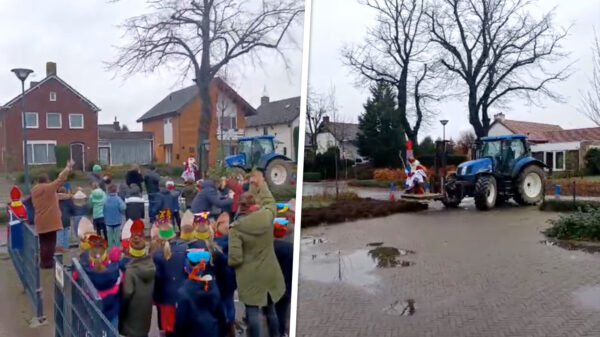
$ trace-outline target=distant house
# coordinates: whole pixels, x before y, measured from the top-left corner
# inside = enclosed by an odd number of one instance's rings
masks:
[[[98,145],[98,130],[97,123],[99,108],[88,99],[58,76],[56,63],[48,62],[46,66],[46,76],[40,81],[32,81],[24,94],[25,98],[25,112],[22,118],[22,98],[21,94],[7,102],[0,110],[0,166],[10,170],[23,170],[24,164],[23,124],[27,130],[28,163],[31,165],[56,164],[55,151],[55,146],[68,146],[71,159],[75,160],[75,169],[84,170],[90,162],[96,162]],[[9,79],[15,82],[16,89],[18,81],[14,77]]]
[[[246,136],[272,135],[275,136],[275,151],[295,160],[297,155],[294,144],[294,128],[299,127],[300,103],[300,96],[271,102],[268,96],[264,95],[261,99],[261,104],[257,109],[257,114],[246,118],[246,127],[245,132]]]
[[[506,119],[504,113],[499,113],[494,116],[495,120],[492,124],[488,133],[489,136],[494,136],[510,134],[523,134],[528,136],[530,142],[532,143],[531,148],[533,156],[545,163],[550,168],[555,171],[575,170],[582,169],[585,165],[584,156],[590,148],[600,148],[600,127],[596,127],[575,129],[564,129],[557,125],[511,120]]]
[[[317,153],[323,153],[332,147],[338,147],[342,158],[358,162],[365,160],[358,152],[357,144],[359,127],[358,124],[331,122],[328,115],[323,118],[321,130],[317,135],[316,139],[317,145]]]
[[[198,131],[202,123],[201,112],[202,102],[199,96],[198,89],[195,85],[170,93],[137,120],[143,124],[143,131],[152,133],[154,137],[154,158],[158,163],[175,164],[182,164],[191,154],[197,157]],[[223,125],[226,147],[229,152],[235,151],[238,138],[244,136],[245,117],[256,114],[255,109],[224,81],[216,77],[211,84],[212,122],[210,126],[209,139],[202,144],[201,153],[201,168],[204,172],[210,167],[216,164],[220,136],[221,124]]]
[[[112,124],[102,124],[98,125],[99,136],[98,139],[98,158],[100,164],[109,166],[135,164],[146,165],[152,163],[153,149],[153,134],[149,132],[134,132],[122,130],[120,124],[116,119]]]

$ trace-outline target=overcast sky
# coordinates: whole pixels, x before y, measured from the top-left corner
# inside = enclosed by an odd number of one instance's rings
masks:
[[[123,1],[119,3],[109,3],[105,0],[87,0],[83,1],[67,0],[1,0],[0,5],[0,100],[0,106],[20,93],[20,83],[9,70],[16,67],[26,67],[34,70],[35,74],[28,79],[38,81],[45,77],[45,62],[56,61],[59,76],[100,108],[99,123],[111,123],[115,116],[133,130],[142,128],[134,121],[170,92],[192,84],[192,76],[182,84],[177,75],[165,70],[150,75],[140,74],[128,79],[116,77],[114,72],[106,70],[104,62],[113,60],[116,54],[114,46],[120,44],[122,32],[117,26],[127,18],[146,12],[145,1]],[[301,83],[302,27],[297,27],[290,33],[297,43],[297,48],[287,47],[287,54],[290,61],[290,70],[286,69],[280,58],[269,52],[265,54],[262,60],[265,67],[257,68],[250,64],[237,64],[232,71],[232,86],[254,107],[258,106],[265,86],[272,101],[300,95]]]
[[[363,112],[363,104],[369,95],[367,87],[356,87],[356,76],[342,65],[340,51],[344,44],[362,43],[368,27],[373,26],[375,16],[371,10],[361,5],[355,0],[315,0],[312,4],[311,38],[309,84],[317,92],[327,92],[331,86],[335,86],[337,101],[340,111],[347,119],[358,122],[357,116]],[[571,52],[571,59],[576,62],[574,69],[575,73],[565,82],[552,87],[566,98],[566,103],[558,103],[548,100],[541,106],[533,106],[515,98],[509,108],[492,109],[492,113],[503,111],[509,119],[544,122],[558,124],[565,128],[590,127],[595,125],[577,111],[580,101],[580,90],[585,89],[592,67],[592,59],[591,45],[593,41],[593,24],[600,32],[600,0],[569,1],[553,0],[545,0],[536,6],[546,12],[556,6],[556,24],[566,27],[573,24],[570,34],[564,41],[564,50]],[[448,100],[438,107],[439,115],[437,119],[450,119],[446,132],[455,138],[461,131],[469,128],[466,98],[459,100]],[[434,123],[433,127],[420,131],[421,138],[429,133],[435,137],[441,137],[442,131],[439,123]]]

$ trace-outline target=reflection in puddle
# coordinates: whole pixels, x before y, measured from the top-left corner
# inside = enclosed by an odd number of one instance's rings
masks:
[[[367,246],[374,247],[378,247],[383,245],[383,242],[370,242],[372,243],[368,243]]]
[[[588,309],[596,310],[600,310],[600,286],[590,286],[588,287],[584,287],[577,290],[573,293],[576,304]]]
[[[328,241],[320,237],[316,237],[309,236],[305,237],[302,237],[301,242],[301,244],[306,245],[314,245],[326,243]]]
[[[408,267],[414,264],[414,262],[399,259],[400,256],[404,256],[410,254],[414,254],[415,252],[411,250],[400,250],[394,247],[376,247],[378,248],[371,249],[368,253],[377,264],[378,269],[379,268]]]
[[[400,257],[406,255],[415,253],[414,251],[408,250],[400,250],[394,247],[377,247],[372,249],[364,249],[348,252],[339,251],[329,252],[308,251],[301,255],[301,260],[300,276],[304,279],[320,282],[331,283],[341,282],[354,286],[363,288],[366,292],[375,292],[374,286],[379,282],[379,277],[373,272],[378,268],[383,268],[406,267],[414,265],[412,261],[401,260]],[[312,241],[308,241],[310,245],[312,245]]]
[[[386,314],[394,316],[412,316],[416,312],[415,303],[414,299],[409,299],[402,302],[398,300],[389,306],[384,308],[383,311]]]

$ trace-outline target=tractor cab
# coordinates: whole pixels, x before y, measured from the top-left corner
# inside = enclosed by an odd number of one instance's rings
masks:
[[[274,141],[274,136],[268,135],[263,136],[239,138],[238,145],[239,153],[235,155],[229,156],[225,159],[228,165],[240,167],[249,170],[255,167],[259,166],[260,162],[264,155],[270,154],[275,152]]]
[[[280,186],[294,181],[295,177],[295,171],[290,158],[275,152],[274,135],[262,135],[253,137],[246,137],[238,139],[238,153],[225,157],[225,163],[227,167],[234,169],[236,175],[240,181],[246,173],[255,168],[264,172],[268,183],[271,185]]]
[[[522,135],[507,135],[509,136],[491,137],[484,137],[477,143],[477,147],[473,153],[475,157],[480,159],[487,158],[491,159],[491,164],[494,171],[500,174],[509,175],[511,174],[511,168],[515,165],[513,164],[522,158],[530,156],[530,148],[526,136]]]

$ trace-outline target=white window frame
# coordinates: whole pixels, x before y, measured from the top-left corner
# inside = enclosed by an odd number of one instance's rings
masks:
[[[56,92],[52,91],[49,94],[49,101],[53,102],[57,100],[57,96]]]
[[[79,114],[75,113],[73,114],[69,114],[69,128],[72,129],[84,129],[85,127],[85,123],[84,114]],[[82,122],[82,123],[81,127],[73,127],[71,119],[72,116],[81,116]]]
[[[54,140],[33,140],[31,141],[27,141],[27,145],[31,145],[31,151],[28,151],[28,153],[31,152],[32,161],[27,163],[30,165],[41,165],[56,164],[56,157],[54,162],[49,162],[39,163],[35,162],[35,153],[33,150],[33,146],[36,145],[42,144],[47,145],[54,145],[55,148],[57,144],[58,143]],[[24,152],[25,143],[23,141],[23,163],[25,163],[25,159]],[[47,157],[48,155],[48,147],[46,146]]]
[[[39,114],[36,112],[26,112],[22,114],[22,127],[26,127],[28,129],[39,129]],[[36,118],[36,122],[35,126],[26,126],[26,118],[28,114],[34,114]]]
[[[53,112],[47,112],[46,115],[46,128],[49,129],[62,129],[62,115],[61,113]],[[59,117],[59,126],[57,127],[52,127],[48,125],[49,115],[58,115]]]
[[[564,151],[534,151],[543,153],[543,161],[547,166],[546,155],[548,153],[552,153],[553,162],[553,166],[551,169],[554,171],[565,171],[566,169],[566,159],[567,161],[566,154],[567,151],[562,150]],[[562,167],[557,167],[557,153],[562,153],[563,155]]]

